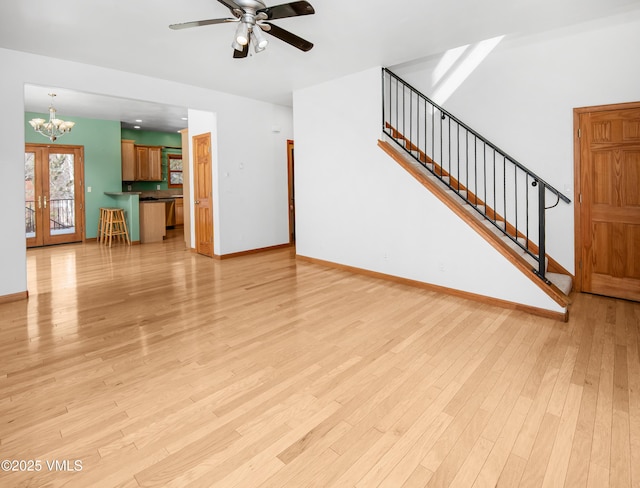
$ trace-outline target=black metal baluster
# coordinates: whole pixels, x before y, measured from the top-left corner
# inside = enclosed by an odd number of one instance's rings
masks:
[[[539,208],[538,210],[539,214],[539,240],[538,273],[543,279],[545,276],[546,245],[545,240],[546,236],[545,231],[545,184],[542,182],[538,182],[538,186],[539,200],[538,204]]]
[[[443,143],[442,122],[443,118],[442,115],[442,111],[440,110],[439,124],[440,126],[440,157],[438,162],[440,166],[441,170],[440,171],[440,177],[442,180],[442,171],[443,151]],[[435,166],[434,169],[435,171]]]
[[[505,232],[506,232],[507,212],[507,186],[506,163],[506,158],[507,157],[503,156],[503,197],[504,202],[503,215],[505,228]]]
[[[487,180],[486,169],[487,171],[486,164],[486,144],[483,140],[483,184],[484,192],[483,199],[485,207],[484,213],[486,216],[487,210]]]
[[[529,250],[529,211],[530,213],[529,204],[529,189],[528,191],[529,186],[528,179],[529,181],[529,176],[530,175],[526,174],[525,184],[526,208],[526,240],[525,244],[526,250]]]
[[[456,178],[458,183],[457,187],[459,192],[460,172],[460,125],[456,123],[457,135],[456,139],[457,145],[457,171]]]
[[[493,149],[493,220],[495,223],[497,219],[496,216],[497,211],[496,202],[497,185],[496,180],[496,151],[497,150]]]
[[[478,194],[477,181],[477,137],[474,136],[474,195],[475,195],[474,199],[474,203],[477,207],[477,198]]]
[[[448,118],[448,172],[451,176],[451,118]],[[444,169],[444,162],[441,162],[441,168]]]
[[[515,189],[514,187],[515,207],[515,235],[516,243],[518,243],[518,180],[517,182],[518,171],[517,167],[514,166],[514,181]]]
[[[469,152],[469,132],[467,129],[465,132],[465,186],[467,189],[468,192],[469,190],[469,159],[470,161]]]

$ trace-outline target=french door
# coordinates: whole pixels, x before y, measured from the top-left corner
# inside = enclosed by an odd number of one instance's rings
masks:
[[[75,146],[26,144],[25,152],[25,228],[27,247],[41,246],[82,241],[84,223],[83,210],[84,205],[83,180],[83,146]]]

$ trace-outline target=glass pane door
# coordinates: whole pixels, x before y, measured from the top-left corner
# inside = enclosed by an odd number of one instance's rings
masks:
[[[83,172],[83,148],[79,146],[50,146],[35,144],[27,144],[25,152],[25,232],[28,247],[75,242],[82,241],[84,219],[82,214],[83,204],[82,178]]]
[[[49,232],[51,236],[76,233],[75,194],[74,155],[61,153],[49,153],[48,179],[49,183],[48,195],[49,199],[47,203],[48,210]]]
[[[36,190],[34,186],[35,184],[35,152],[25,152],[25,231],[27,239],[33,239],[36,235]]]

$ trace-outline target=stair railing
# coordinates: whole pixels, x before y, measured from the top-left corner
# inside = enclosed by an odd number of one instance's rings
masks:
[[[532,270],[546,281],[545,274],[546,250],[546,211],[561,202],[571,203],[567,197],[505,152],[389,70],[384,67],[382,71],[383,109],[383,132],[444,184],[467,203],[487,221],[536,261],[536,269]],[[546,192],[556,197],[556,203],[546,208]]]

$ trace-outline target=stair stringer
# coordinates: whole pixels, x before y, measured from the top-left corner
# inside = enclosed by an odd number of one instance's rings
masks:
[[[570,302],[570,298],[554,284],[545,282],[535,273],[530,263],[510,247],[484,224],[485,220],[480,220],[472,213],[464,209],[464,207],[456,197],[451,195],[437,180],[426,175],[418,163],[412,164],[405,154],[386,141],[378,140],[378,146],[397,162],[412,176],[432,193],[453,212],[465,222],[518,270],[551,299],[562,309],[565,315],[565,320],[568,319],[567,308]]]

